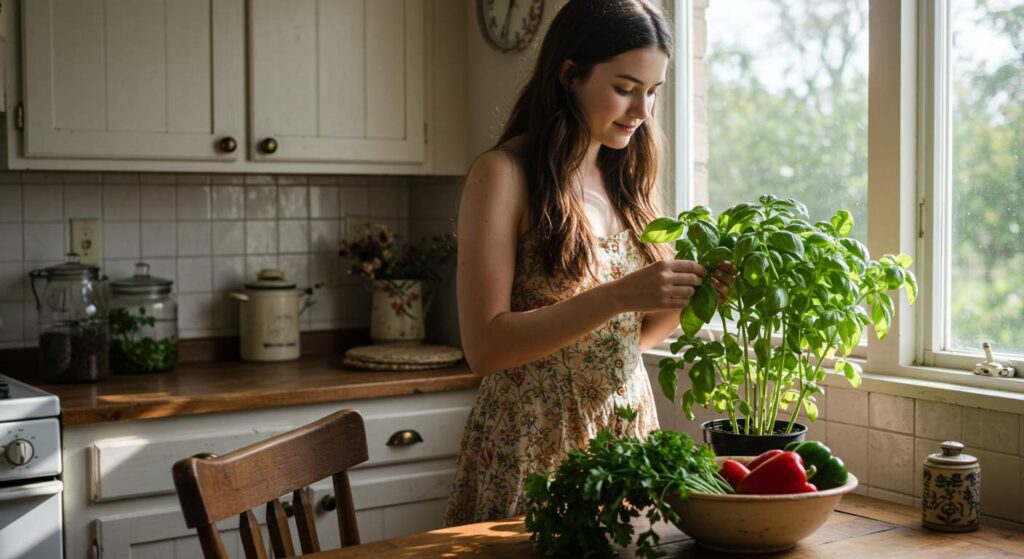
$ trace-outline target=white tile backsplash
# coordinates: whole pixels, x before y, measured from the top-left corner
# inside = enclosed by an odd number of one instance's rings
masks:
[[[178,186],[176,202],[177,208],[177,218],[180,220],[209,220],[211,217],[211,188],[208,186]]]
[[[70,219],[75,218],[102,218],[102,187],[96,183],[86,185],[65,185],[64,190],[64,218]]]
[[[24,334],[23,325],[24,320],[23,313],[23,304],[20,302],[0,302],[0,342],[12,342],[20,340]]]
[[[24,300],[25,294],[26,273],[21,262],[2,262],[0,265],[0,301],[7,302],[19,302]]]
[[[207,221],[183,221],[178,223],[177,236],[178,254],[182,256],[203,256],[212,254],[211,226],[211,222]]]
[[[859,390],[831,387],[827,390],[828,420],[863,426],[868,426],[868,392]]]
[[[866,482],[868,474],[867,462],[868,458],[868,428],[861,427],[831,422],[829,423],[827,444],[833,452],[844,460],[850,472]]]
[[[141,187],[141,220],[146,221],[175,220],[176,216],[176,203],[177,191],[174,186],[162,186],[148,185]]]
[[[0,243],[0,261],[9,262],[18,262],[22,261],[24,256],[23,246],[23,227],[21,223],[0,223],[0,238],[4,241]]]
[[[276,186],[247,186],[245,190],[245,216],[247,220],[258,219],[272,219],[277,217],[277,190]]]
[[[333,186],[312,186],[309,190],[309,201],[310,217],[319,219],[326,218],[336,218],[340,216],[339,207],[338,188]]]
[[[245,223],[242,221],[213,221],[212,233],[213,255],[240,255],[245,253]]]
[[[107,221],[125,221],[138,220],[140,216],[140,202],[139,185],[135,184],[105,184],[102,191],[103,203],[103,219]]]
[[[182,298],[180,335],[185,338],[203,335],[228,335],[237,331],[237,305],[220,295],[239,288],[264,267],[280,267],[300,285],[332,282],[315,320],[310,312],[302,318],[303,330],[369,325],[369,297],[358,280],[345,275],[346,268],[337,254],[348,215],[371,220],[371,192],[375,216],[401,234],[409,231],[410,214],[423,210],[409,204],[409,189],[417,187],[404,177],[340,177],[332,175],[275,175],[53,172],[0,172],[0,266],[0,301],[21,309],[20,333],[3,347],[36,344],[34,303],[23,283],[27,270],[61,263],[68,246],[69,218],[100,218],[104,244],[103,272],[111,277],[131,276],[135,261],[148,261],[152,275],[174,280],[174,290]],[[455,207],[445,216],[442,207],[447,196],[430,197],[435,220],[452,219]],[[434,182],[420,186],[444,193],[453,187],[438,187]]]
[[[244,187],[240,186],[213,186],[212,192],[213,218],[220,220],[229,219],[233,220],[238,219],[243,219],[245,215],[245,194]]]
[[[246,232],[246,254],[254,255],[263,254],[273,254],[277,252],[277,222],[273,220],[257,220],[247,221],[245,222]]]
[[[172,257],[177,255],[177,223],[172,221],[141,222],[141,252],[143,258],[160,257]]]
[[[24,259],[29,260],[51,261],[57,263],[63,261],[66,245],[64,237],[64,228],[62,223],[24,223]],[[2,237],[12,244],[16,241],[18,237]],[[2,234],[2,227],[0,227],[0,234]],[[1,248],[0,256],[3,256]]]
[[[869,398],[869,425],[873,428],[909,434],[914,434],[914,400],[910,398],[874,393],[870,393]]]
[[[18,222],[22,221],[22,199],[21,192],[22,188],[20,184],[16,185],[8,184],[0,184],[0,223],[5,222]]]
[[[954,404],[917,400],[915,410],[915,432],[916,436],[939,441],[951,440],[962,441],[963,437],[962,422],[962,408]]]
[[[964,452],[977,457],[981,468],[981,513],[1012,521],[1020,522],[1024,521],[1022,509],[1024,502],[1020,497],[1022,491],[1021,468],[1021,461],[1018,456],[988,451],[968,446]]]
[[[215,257],[213,261],[213,287],[215,291],[224,291],[239,290],[243,288],[243,283],[245,279],[245,257],[239,256],[232,256],[228,257]]]
[[[278,250],[282,253],[306,253],[309,249],[309,239],[310,237],[308,220],[282,220],[278,222],[279,232],[279,243]]]
[[[22,198],[23,204],[23,214],[25,222],[60,222],[63,218],[63,187],[59,184],[36,184],[23,190]]]
[[[308,188],[305,186],[282,186],[278,188],[278,217],[282,219],[309,218],[308,195]]]
[[[970,447],[1017,455],[1020,451],[1020,415],[976,408],[963,408],[963,443]]]
[[[881,431],[872,429],[868,431],[868,475],[866,483],[872,486],[909,495],[913,493],[913,480],[914,440],[912,436]]]
[[[213,291],[213,266],[211,257],[190,257],[188,258],[179,258],[177,271],[178,289],[179,293],[201,293]]]
[[[109,221],[103,224],[103,237],[104,241],[103,254],[105,258],[139,258],[141,253],[140,242],[141,237],[140,230],[140,222],[136,221],[121,222]]]

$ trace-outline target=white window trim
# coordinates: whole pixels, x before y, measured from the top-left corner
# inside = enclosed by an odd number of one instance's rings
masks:
[[[970,405],[1019,413],[1024,402],[1024,378],[988,378],[969,373],[978,356],[934,351],[936,307],[941,308],[941,280],[934,260],[936,221],[940,216],[930,187],[940,169],[934,168],[935,152],[949,148],[920,140],[934,138],[937,80],[945,76],[932,71],[937,46],[932,44],[936,22],[935,2],[924,0],[918,14],[918,0],[870,0],[869,95],[868,248],[873,255],[904,252],[914,258],[921,296],[912,309],[902,293],[888,335],[883,341],[868,335],[863,388],[870,391]],[[674,117],[669,137],[676,137],[673,155],[676,178],[674,197],[677,208],[685,208],[692,198],[692,45],[692,0],[672,0],[679,33],[674,67],[678,85],[673,98]],[[671,339],[648,353],[648,362],[668,356],[668,343],[678,336],[678,329]],[[828,384],[842,385],[846,381],[831,375]],[[1020,374],[1024,374],[1023,363],[1015,363]],[[939,96],[940,107],[949,101]]]

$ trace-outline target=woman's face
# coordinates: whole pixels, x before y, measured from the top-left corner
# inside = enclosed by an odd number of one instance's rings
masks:
[[[580,106],[588,125],[592,140],[614,149],[626,148],[635,130],[651,117],[658,87],[664,83],[669,57],[657,47],[629,50],[594,66],[588,77],[573,79],[572,92]]]

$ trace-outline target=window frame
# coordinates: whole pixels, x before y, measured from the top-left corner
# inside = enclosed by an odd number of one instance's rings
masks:
[[[948,25],[949,0],[869,0],[868,248],[871,254],[905,253],[913,257],[921,295],[913,308],[902,293],[888,336],[883,341],[868,335],[867,345],[857,348],[852,356],[864,359],[864,370],[870,375],[885,375],[912,382],[949,384],[998,393],[1024,393],[1024,361],[1012,361],[1020,376],[1013,378],[991,378],[969,372],[980,359],[977,355],[938,350],[942,332],[935,326],[945,310],[942,304],[948,294],[943,288],[943,217],[950,212],[940,190],[951,169],[948,137],[935,127],[948,126],[949,99],[943,86],[949,74],[948,47],[939,40],[950,35],[936,33]],[[674,187],[670,193],[676,213],[689,207],[693,198],[693,38],[693,0],[675,0],[670,4],[677,24],[677,55],[672,63],[676,84],[667,136],[675,139],[671,165]],[[668,341],[658,348],[668,351]],[[678,328],[670,340],[679,335]]]

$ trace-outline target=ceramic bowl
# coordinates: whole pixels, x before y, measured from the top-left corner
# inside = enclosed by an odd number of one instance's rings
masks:
[[[719,495],[692,493],[685,502],[674,496],[667,500],[681,519],[675,525],[702,546],[713,550],[735,553],[768,553],[789,549],[819,528],[829,517],[844,494],[849,493],[859,484],[857,478],[851,473],[846,484],[840,487],[811,493],[774,495]],[[745,463],[754,457],[718,457],[719,461],[732,459]]]

